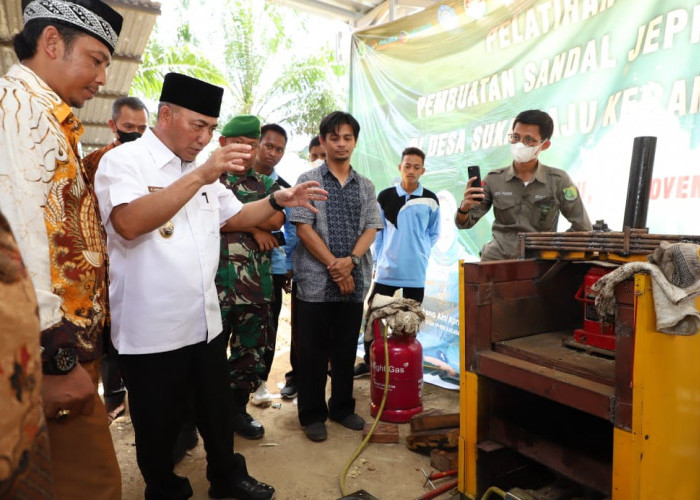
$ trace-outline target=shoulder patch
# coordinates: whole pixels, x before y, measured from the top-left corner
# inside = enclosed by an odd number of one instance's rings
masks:
[[[573,184],[563,189],[564,196],[567,201],[573,201],[577,199],[578,197],[578,192],[576,187]]]

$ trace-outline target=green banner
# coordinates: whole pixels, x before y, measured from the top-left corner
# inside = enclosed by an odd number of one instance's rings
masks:
[[[482,246],[490,239],[491,213],[470,230],[456,230],[452,218],[465,188],[467,165],[480,165],[483,174],[511,163],[507,136],[516,113],[533,108],[547,110],[556,122],[551,147],[539,156],[544,163],[567,170],[577,184],[592,221],[604,219],[614,231],[622,228],[633,142],[636,136],[658,137],[647,224],[650,232],[666,234],[700,234],[700,221],[691,216],[700,208],[699,131],[695,127],[700,106],[700,1],[680,0],[496,0],[484,1],[454,0],[442,2],[417,14],[354,35],[351,68],[350,110],[362,127],[352,166],[371,178],[379,190],[396,183],[401,150],[410,145],[422,148],[427,154],[423,184],[439,195],[443,217],[441,240],[433,251],[426,290],[427,330],[433,338],[457,335],[456,306],[457,258],[476,259]],[[441,361],[458,370],[453,337],[448,348],[426,349],[426,362]],[[569,228],[564,219],[559,229]]]

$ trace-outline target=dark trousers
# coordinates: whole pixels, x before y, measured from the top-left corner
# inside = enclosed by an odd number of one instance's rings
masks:
[[[325,422],[329,416],[334,420],[339,420],[355,412],[355,402],[353,395],[353,369],[356,352],[356,341],[362,318],[363,304],[358,302],[329,302],[315,303],[298,300],[298,363],[297,375],[298,389],[298,414],[302,427],[317,422]],[[329,359],[331,364],[331,397],[326,405],[325,390]]]
[[[275,300],[271,302],[272,324],[272,335],[269,341],[271,349],[265,353],[264,358],[266,369],[266,373],[260,378],[265,381],[268,379],[275,353],[277,330],[278,330],[279,318],[283,301],[283,285],[286,280],[286,274],[273,274],[273,285]]]
[[[108,338],[106,351],[100,363],[100,371],[103,387],[103,397],[108,413],[119,407],[124,402],[126,394],[126,389],[122,380],[121,374],[119,366],[117,353]]]
[[[297,286],[295,280],[292,283],[292,290],[290,304],[290,320],[291,324],[290,337],[290,362],[291,370],[284,374],[286,382],[294,385],[297,383],[296,378],[296,371],[298,363],[298,311],[296,294],[297,290]]]
[[[183,478],[178,478],[173,471],[172,449],[183,424],[183,416],[189,399],[194,401],[196,423],[203,440],[207,456],[207,479],[214,484],[226,484],[246,478],[247,473],[244,456],[233,453],[233,433],[230,420],[228,374],[226,359],[226,336],[220,335],[210,343],[203,342],[164,353],[136,355],[119,355],[120,368],[129,393],[130,408],[136,443],[137,461],[146,484],[146,499],[172,499],[189,498],[192,493],[188,483],[183,486]]]
[[[370,303],[374,295],[378,294],[392,297],[397,290],[402,289],[402,297],[415,300],[422,304],[424,296],[424,287],[399,287],[381,284],[375,282],[370,293],[368,300]],[[364,341],[364,347],[365,351],[364,358],[365,363],[370,364],[370,351],[373,341]]]

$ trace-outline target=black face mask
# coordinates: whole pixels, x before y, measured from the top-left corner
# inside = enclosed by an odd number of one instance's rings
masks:
[[[119,142],[123,144],[129,142],[133,141],[141,137],[143,135],[138,132],[125,132],[117,129],[118,138]]]

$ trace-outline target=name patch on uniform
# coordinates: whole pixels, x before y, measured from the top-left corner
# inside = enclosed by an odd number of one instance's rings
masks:
[[[494,191],[494,196],[512,196],[513,194],[513,192],[502,192],[496,191],[495,193]]]
[[[567,201],[572,201],[577,199],[578,197],[578,192],[576,187],[573,184],[563,189],[564,196]]]

